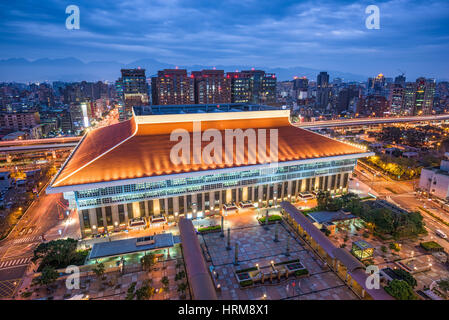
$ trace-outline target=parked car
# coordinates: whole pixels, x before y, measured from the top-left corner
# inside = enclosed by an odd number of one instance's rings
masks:
[[[436,234],[440,237],[444,239],[447,239],[447,235],[442,231],[438,229],[437,231],[436,229]]]

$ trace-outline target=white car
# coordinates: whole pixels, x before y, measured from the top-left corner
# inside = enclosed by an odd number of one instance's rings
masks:
[[[440,237],[444,239],[447,239],[447,235],[442,231],[440,230],[436,230],[436,234]]]

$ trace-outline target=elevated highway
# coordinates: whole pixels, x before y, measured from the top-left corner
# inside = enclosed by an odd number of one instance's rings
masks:
[[[60,138],[38,139],[25,140],[3,141],[0,142],[0,153],[6,154],[28,152],[45,151],[56,150],[69,149],[73,148],[78,144],[82,137],[64,137]]]
[[[443,115],[420,116],[400,117],[373,118],[346,119],[319,121],[298,123],[294,123],[294,125],[302,128],[309,129],[331,128],[334,127],[355,126],[372,125],[394,123],[409,123],[422,122],[445,121],[449,121],[449,114]]]

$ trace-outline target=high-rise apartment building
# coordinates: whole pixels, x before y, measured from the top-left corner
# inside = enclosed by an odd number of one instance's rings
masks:
[[[231,81],[228,77],[226,77],[223,70],[203,70],[201,71],[193,71],[191,76],[193,77],[194,81],[194,90],[195,104],[227,103],[231,103],[231,89],[230,85]]]
[[[317,77],[317,95],[316,100],[317,106],[321,108],[325,108],[328,106],[329,102],[330,89],[329,82],[329,74],[326,72],[320,72],[320,73]]]
[[[194,78],[191,76],[189,77],[186,69],[165,69],[158,72],[157,76],[152,78],[151,86],[152,90],[152,105],[167,105],[190,104],[195,104],[194,83]]]
[[[236,103],[245,103],[264,104],[271,105],[276,103],[276,89],[277,79],[275,74],[265,73],[265,71],[259,70],[246,70],[248,71],[232,72],[227,73],[227,78],[229,78],[231,82],[231,102]]]

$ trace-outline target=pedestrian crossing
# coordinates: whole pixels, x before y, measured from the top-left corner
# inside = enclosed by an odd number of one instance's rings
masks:
[[[29,237],[19,238],[21,239],[16,239],[12,242],[15,244],[18,244],[34,242],[39,241],[41,240],[41,236],[30,236]]]
[[[18,258],[13,260],[3,261],[0,262],[0,269],[4,269],[7,268],[20,266],[29,264],[31,261],[31,257],[28,257],[24,258]]]

